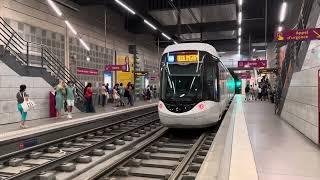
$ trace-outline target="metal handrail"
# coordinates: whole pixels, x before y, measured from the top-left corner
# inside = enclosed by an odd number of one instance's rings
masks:
[[[83,92],[84,86],[81,82],[76,76],[66,69],[66,67],[52,51],[45,45],[40,43],[32,42],[27,41],[20,36],[1,16],[0,19],[0,41],[5,44],[5,49],[8,49],[12,53],[20,60],[28,66],[29,66],[29,57],[31,53],[38,55],[41,59],[41,63],[42,69],[44,66],[44,62],[46,62],[48,67],[56,77],[66,82],[69,80],[73,81],[77,89]],[[81,93],[78,95],[84,98],[84,95]],[[23,54],[27,57],[22,57]],[[34,50],[30,50],[31,47]]]

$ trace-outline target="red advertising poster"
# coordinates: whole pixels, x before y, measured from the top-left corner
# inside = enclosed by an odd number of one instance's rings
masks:
[[[244,73],[239,73],[237,74],[239,79],[251,79],[251,74],[246,72]]]
[[[275,40],[279,42],[296,41],[313,40],[320,40],[320,28],[313,28],[311,29],[304,29],[292,30],[277,32],[275,34]]]
[[[252,67],[252,68],[256,67],[258,68],[263,67],[267,67],[267,60],[248,60],[244,61],[238,61],[238,67]]]
[[[128,72],[127,67],[127,65],[106,65],[105,67],[105,71],[119,71]]]
[[[98,75],[98,70],[94,69],[83,68],[77,67],[77,74],[92,75]]]

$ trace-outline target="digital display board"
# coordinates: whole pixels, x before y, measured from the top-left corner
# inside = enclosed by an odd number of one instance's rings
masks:
[[[186,63],[198,62],[199,60],[199,56],[198,52],[194,51],[190,52],[180,52],[168,53],[167,60],[167,62],[172,63],[176,62],[178,63],[181,62],[179,63],[184,63],[188,62]]]

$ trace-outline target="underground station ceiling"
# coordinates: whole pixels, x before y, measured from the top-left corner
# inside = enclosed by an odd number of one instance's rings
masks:
[[[249,50],[249,45],[255,44],[257,49],[264,49],[265,36],[268,42],[272,41],[277,26],[279,9],[281,4],[281,0],[243,0],[242,9],[239,8],[239,0],[119,0],[123,3],[135,11],[137,15],[133,15],[117,3],[116,0],[71,0],[81,6],[101,5],[110,7],[118,12],[127,16],[126,21],[126,27],[129,32],[140,34],[150,33],[154,35],[156,41],[160,36],[160,45],[164,47],[169,44],[172,44],[172,41],[168,42],[167,39],[161,36],[161,32],[147,28],[141,17],[147,19],[160,30],[164,32],[177,42],[194,42],[199,41],[211,44],[219,51],[238,51],[238,46],[239,28],[241,25],[241,53],[246,54]],[[239,26],[238,18],[240,10],[242,13],[242,21]],[[267,19],[267,23],[265,25],[265,19]],[[267,13],[265,10],[267,4]]]

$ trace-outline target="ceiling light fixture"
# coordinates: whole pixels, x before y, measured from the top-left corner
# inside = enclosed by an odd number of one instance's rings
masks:
[[[175,41],[172,41],[176,44],[179,44]]]
[[[171,40],[171,38],[167,35],[165,33],[161,33],[163,37],[164,36],[166,39]]]
[[[90,51],[90,49],[86,43],[80,38],[79,37],[80,42],[85,48],[87,51]]]
[[[144,20],[144,24],[145,23],[155,30],[157,30],[157,28],[152,24],[148,21],[146,20]]]
[[[238,45],[238,50],[242,49],[241,48],[241,45]]]
[[[281,32],[283,29],[283,27],[281,26],[278,27],[278,32]]]
[[[242,21],[242,12],[240,10],[238,17],[238,24],[241,25]]]
[[[239,27],[238,32],[238,36],[241,36],[242,31],[241,27]]]
[[[136,14],[135,11],[134,11],[122,2],[119,0],[115,0],[116,4],[117,3],[127,10],[132,14],[135,15]]]
[[[254,52],[257,50],[254,48],[253,51]]]
[[[281,6],[280,14],[279,19],[280,22],[283,22],[285,18],[286,14],[287,4],[287,2],[283,2]]]
[[[61,11],[52,0],[47,0],[47,1],[52,8],[56,13],[58,16],[62,16],[62,12]]]
[[[77,33],[75,29],[73,27],[69,22],[68,20],[65,20],[65,23],[70,30],[71,30],[74,35],[77,35]]]
[[[238,40],[238,44],[241,44],[241,38],[239,36]]]
[[[243,2],[243,0],[239,0],[238,2],[239,6],[242,6]]]

